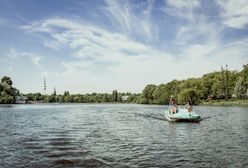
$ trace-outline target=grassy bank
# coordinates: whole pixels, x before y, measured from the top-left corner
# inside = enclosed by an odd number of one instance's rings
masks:
[[[201,102],[200,105],[204,105],[217,106],[248,106],[248,99],[244,100],[238,100],[232,99],[234,100],[214,100],[205,102]]]

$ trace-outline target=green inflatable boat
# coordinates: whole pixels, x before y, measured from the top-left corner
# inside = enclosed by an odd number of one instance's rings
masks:
[[[193,111],[190,112],[186,109],[181,109],[179,108],[176,113],[169,112],[169,110],[165,112],[165,117],[168,121],[175,122],[198,122],[202,120],[202,118],[197,114]]]

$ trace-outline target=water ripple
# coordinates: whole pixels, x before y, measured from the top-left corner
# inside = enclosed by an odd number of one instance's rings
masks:
[[[199,124],[191,123],[169,123],[163,117],[165,106],[117,105],[104,104],[94,105],[89,104],[87,105],[32,105],[0,107],[0,132],[1,136],[0,147],[0,167],[100,167],[196,167],[245,167],[248,165],[247,156],[247,145],[248,119],[247,108],[230,107],[226,108],[222,107],[195,107],[195,110],[202,116],[203,120]]]

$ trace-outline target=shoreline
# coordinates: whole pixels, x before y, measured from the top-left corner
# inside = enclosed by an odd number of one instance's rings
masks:
[[[235,100],[216,100],[208,101],[207,103],[207,101],[199,103],[199,105],[206,106],[235,106],[244,107],[248,107],[248,99],[241,100],[237,100],[233,99]]]
[[[243,99],[245,100],[219,100],[205,101],[193,106],[235,106],[244,107],[248,107],[248,99]],[[82,104],[128,104],[147,105],[165,105],[169,106],[166,104],[146,104],[134,103],[130,103],[122,102],[124,103],[116,102],[118,103],[109,102],[91,103],[58,103],[44,103],[38,102],[40,103],[23,103],[5,104],[0,104],[0,107],[15,105],[44,105],[48,104],[50,105],[69,104],[73,104],[77,105]],[[178,106],[182,106],[184,105],[180,105]]]

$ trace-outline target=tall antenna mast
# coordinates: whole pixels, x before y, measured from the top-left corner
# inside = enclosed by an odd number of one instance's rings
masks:
[[[46,90],[47,88],[46,84],[46,80],[44,76],[44,85],[43,90],[44,88],[44,94],[46,94]]]
[[[53,95],[57,96],[56,95],[56,89],[54,84],[54,90]]]

